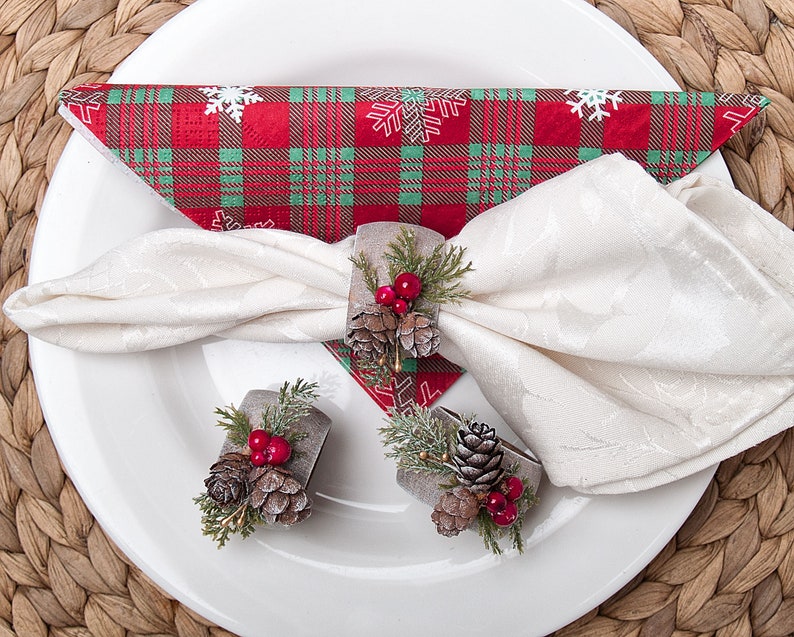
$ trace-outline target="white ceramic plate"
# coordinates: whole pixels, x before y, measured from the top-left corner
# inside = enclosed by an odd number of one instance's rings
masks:
[[[31,356],[44,413],[65,466],[94,515],[126,554],[172,595],[220,625],[243,635],[366,635],[479,634],[542,635],[564,625],[596,606],[638,572],[675,533],[703,492],[711,470],[666,487],[634,495],[591,498],[544,484],[541,503],[525,524],[528,549],[524,555],[490,556],[473,532],[450,541],[435,534],[427,508],[411,500],[395,485],[393,464],[385,459],[376,432],[383,415],[321,346],[278,346],[213,340],[152,353],[111,356],[77,354],[33,340]],[[671,79],[635,41],[584,2],[527,0],[407,0],[391,3],[353,0],[199,0],[147,40],[113,76],[116,82],[477,86],[547,86],[676,89]],[[299,376],[320,382],[323,396],[318,404],[335,422],[313,481],[315,513],[308,522],[287,532],[265,530],[220,551],[200,531],[200,513],[192,502],[220,446],[223,432],[214,426],[214,407],[239,402],[249,388],[273,388]],[[108,164],[81,139],[72,138],[58,166],[39,220],[31,267],[31,281],[69,274],[123,240],[156,228],[190,225]],[[445,395],[442,404],[504,426],[467,376]],[[728,179],[723,162],[713,157],[704,170]]]

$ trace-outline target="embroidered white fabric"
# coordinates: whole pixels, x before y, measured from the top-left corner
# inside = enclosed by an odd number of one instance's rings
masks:
[[[760,442],[794,424],[794,233],[726,183],[693,174],[665,188],[620,154],[591,161],[473,219],[450,243],[463,246],[475,269],[464,278],[472,298],[440,309],[438,323],[443,335],[442,354],[472,372],[487,399],[540,458],[552,482],[590,493],[618,493],[651,488],[694,473]],[[222,233],[172,228],[142,236],[112,251],[74,276],[28,286],[13,294],[3,307],[8,317],[31,335],[65,347],[94,352],[124,352],[165,347],[210,335],[267,341],[319,341],[344,336],[353,237],[333,245],[286,231],[254,229]]]

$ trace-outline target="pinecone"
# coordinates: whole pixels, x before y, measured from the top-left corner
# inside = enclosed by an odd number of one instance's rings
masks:
[[[484,492],[489,490],[502,479],[504,472],[501,466],[504,454],[502,450],[501,441],[496,434],[496,430],[485,423],[472,422],[467,428],[461,428],[458,432],[458,442],[453,460],[459,471],[459,480],[461,484],[468,487],[475,492]]]
[[[430,356],[437,351],[440,341],[440,332],[433,324],[433,320],[427,315],[417,312],[411,312],[404,315],[399,322],[397,334],[400,345],[409,358],[420,358]]]
[[[223,507],[240,504],[248,496],[248,476],[251,466],[249,455],[233,452],[222,455],[210,468],[210,475],[204,481],[208,496],[217,504]]]
[[[258,510],[269,524],[278,523],[287,526],[300,522],[308,518],[311,512],[311,502],[301,484],[294,478],[289,470],[279,467],[265,465],[258,467],[253,467],[249,473],[250,495],[249,501],[250,505]]]
[[[452,489],[444,491],[441,495],[431,515],[431,519],[436,525],[438,533],[447,537],[457,536],[463,530],[470,526],[478,514],[480,507],[480,502],[476,495],[467,487],[459,486]]]
[[[353,354],[362,359],[377,360],[387,353],[390,348],[394,346],[397,327],[397,315],[388,307],[372,303],[365,306],[362,310],[352,318],[348,326],[348,340]]]

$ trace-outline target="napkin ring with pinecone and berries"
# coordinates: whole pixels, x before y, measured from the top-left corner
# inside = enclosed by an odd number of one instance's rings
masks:
[[[523,552],[522,524],[527,511],[538,502],[537,491],[542,475],[542,466],[537,460],[500,438],[494,428],[471,417],[459,415],[443,407],[428,409],[414,404],[411,410],[392,413],[386,426],[379,429],[384,445],[390,448],[386,456],[397,460],[397,483],[416,498],[434,508],[430,516],[439,534],[450,537],[475,526],[486,547],[496,554],[501,554],[500,540],[507,536],[518,553]]]
[[[260,525],[288,527],[304,521],[311,513],[311,501],[306,488],[330,428],[331,419],[311,404],[316,398],[316,384],[298,379],[294,384],[286,383],[278,391],[252,390],[246,394],[239,408],[233,406],[217,409],[218,424],[228,432],[217,461],[210,467],[208,477],[203,481],[207,490],[195,499],[202,512],[203,532],[215,540],[219,548],[225,545],[232,533],[247,537]]]
[[[393,373],[401,372],[403,360],[433,356],[439,348],[441,336],[436,326],[438,307],[442,304],[453,304],[470,295],[458,279],[474,268],[464,261],[464,248],[445,246],[443,235],[427,228],[391,222],[375,222],[359,226],[356,236],[349,297],[347,329],[345,339],[357,369],[368,384],[386,386],[391,383]]]

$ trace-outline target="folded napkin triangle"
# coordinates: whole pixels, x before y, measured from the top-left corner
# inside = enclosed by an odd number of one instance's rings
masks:
[[[61,114],[107,156],[124,165],[160,195],[166,203],[206,229],[225,230],[246,227],[276,227],[335,241],[354,233],[359,224],[374,221],[397,221],[425,225],[451,238],[475,215],[587,160],[616,150],[643,166],[663,184],[687,174],[766,106],[768,99],[758,95],[609,90],[292,87],[228,87],[112,85],[83,85],[62,93]]]
[[[166,204],[206,229],[223,231],[250,227],[287,229],[332,242],[353,234],[360,224],[376,221],[396,221],[426,226],[450,238],[478,214],[599,155],[618,152],[640,164],[661,183],[667,183],[688,173],[769,104],[765,97],[753,95],[598,89],[496,88],[184,86],[90,84],[63,91],[60,113],[107,157],[150,187]],[[425,371],[406,371],[403,381],[419,404],[427,405],[453,383],[462,371],[439,357],[424,362]],[[373,390],[358,376],[343,343],[327,344],[376,402],[386,410],[394,404],[392,393]]]

